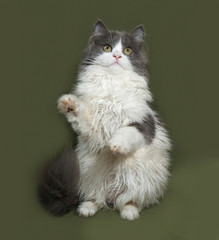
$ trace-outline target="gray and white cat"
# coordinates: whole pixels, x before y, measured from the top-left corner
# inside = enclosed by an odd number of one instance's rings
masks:
[[[58,109],[64,114],[74,130],[78,135],[78,143],[75,153],[80,173],[77,185],[77,193],[81,201],[78,207],[78,215],[86,217],[94,215],[100,208],[109,207],[119,210],[121,218],[129,220],[137,219],[142,209],[156,203],[163,196],[167,183],[169,172],[169,152],[171,145],[166,132],[157,115],[150,107],[152,97],[148,87],[148,76],[146,68],[147,58],[143,50],[144,30],[143,26],[139,25],[130,33],[109,30],[101,21],[97,21],[94,32],[88,47],[85,52],[85,57],[81,64],[75,89],[72,93],[61,96],[58,100]]]

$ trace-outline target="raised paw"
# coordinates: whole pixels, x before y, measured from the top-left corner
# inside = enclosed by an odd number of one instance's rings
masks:
[[[113,153],[120,154],[128,154],[128,149],[124,146],[117,144],[112,144],[111,143],[110,148]]]
[[[113,153],[118,154],[128,154],[130,151],[130,147],[126,139],[122,136],[115,136],[110,140],[109,145],[110,149]]]
[[[98,206],[94,203],[90,201],[84,201],[86,202],[81,202],[83,203],[79,206],[77,211],[79,216],[83,217],[87,217],[92,216],[98,211]]]
[[[72,113],[73,115],[77,116],[79,109],[79,105],[77,97],[71,94],[67,94],[62,96],[58,99],[58,108],[61,113],[64,114]]]

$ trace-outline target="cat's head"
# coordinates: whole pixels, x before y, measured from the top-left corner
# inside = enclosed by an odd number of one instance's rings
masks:
[[[146,66],[147,58],[143,49],[142,45],[144,38],[145,33],[142,25],[137,26],[134,30],[129,33],[126,32],[112,31],[107,28],[102,21],[98,20],[95,25],[95,29],[88,47],[85,52],[85,57],[81,67],[86,68],[86,66],[95,65],[99,65],[108,70],[113,72],[130,70],[134,71],[143,76],[147,76]]]

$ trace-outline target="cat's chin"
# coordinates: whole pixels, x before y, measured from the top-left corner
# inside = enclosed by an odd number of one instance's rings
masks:
[[[110,65],[106,68],[110,71],[115,72],[115,73],[120,72],[123,70],[123,71],[127,70],[120,64],[118,63],[114,63]]]

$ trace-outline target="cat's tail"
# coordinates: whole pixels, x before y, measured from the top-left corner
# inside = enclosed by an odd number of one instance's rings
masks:
[[[48,163],[46,167],[39,186],[38,192],[40,201],[47,211],[55,215],[60,216],[68,212],[77,204],[78,198],[78,189],[79,175],[80,177],[79,170],[79,166],[74,151],[71,146],[67,146],[64,150]]]

